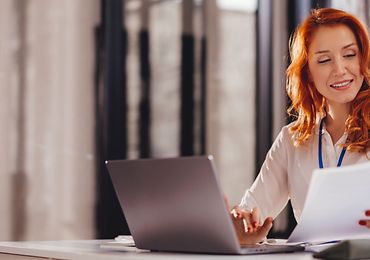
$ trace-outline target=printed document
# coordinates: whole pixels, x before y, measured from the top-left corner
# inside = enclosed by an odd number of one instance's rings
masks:
[[[355,165],[320,169],[314,171],[299,224],[296,227],[287,241],[289,243],[300,243],[305,242],[314,243],[325,242],[334,240],[355,239],[365,238],[370,239],[370,229],[358,224],[360,219],[370,219],[370,218],[365,216],[365,210],[370,210],[370,162]]]

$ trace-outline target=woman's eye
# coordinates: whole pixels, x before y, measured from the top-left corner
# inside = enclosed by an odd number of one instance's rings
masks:
[[[323,64],[321,63],[325,63],[331,60],[329,59],[324,59],[322,60],[318,60],[318,63]]]
[[[344,57],[349,58],[357,56],[356,55],[356,53],[350,53],[352,54],[348,54],[344,55]]]

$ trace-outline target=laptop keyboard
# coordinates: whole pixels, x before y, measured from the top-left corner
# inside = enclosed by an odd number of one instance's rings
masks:
[[[256,245],[243,245],[241,251],[244,254],[258,254],[267,253],[265,254],[272,253],[282,253],[291,252],[304,251],[304,247],[299,245],[280,245],[262,244],[258,244]]]

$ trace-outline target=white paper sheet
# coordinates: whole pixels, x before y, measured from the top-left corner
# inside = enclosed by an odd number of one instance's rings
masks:
[[[295,228],[288,240],[288,243],[309,242],[321,242],[335,240],[366,238],[370,238],[370,229],[358,224],[359,219],[370,219],[370,217],[366,218],[364,213],[368,208],[370,211],[370,163],[364,163],[351,166],[344,166],[336,168],[327,168],[314,171],[299,224]]]

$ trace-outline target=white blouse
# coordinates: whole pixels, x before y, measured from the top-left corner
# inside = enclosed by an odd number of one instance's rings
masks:
[[[319,123],[315,127],[315,134],[303,145],[296,148],[293,144],[293,137],[289,130],[290,125],[283,127],[268,153],[258,176],[249,190],[247,190],[239,206],[241,208],[247,210],[257,207],[260,211],[260,219],[261,221],[270,216],[275,219],[286,205],[290,198],[295,218],[299,222],[313,170],[319,168],[318,157]],[[325,130],[325,123],[323,128],[322,149],[322,155],[324,167],[336,167],[342,149],[341,145],[346,141],[347,135],[346,133],[340,138],[336,144],[333,144],[330,134]],[[347,151],[342,161],[342,165],[350,165],[369,161],[365,153],[351,152]],[[367,156],[370,158],[370,151]]]

